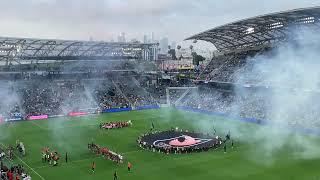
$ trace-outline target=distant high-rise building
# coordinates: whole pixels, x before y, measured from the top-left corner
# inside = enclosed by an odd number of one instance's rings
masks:
[[[91,35],[89,38],[89,41],[93,41],[93,37]]]
[[[118,42],[126,42],[126,39],[125,34],[123,31],[118,37]]]
[[[151,43],[154,43],[155,41],[154,31],[153,33],[152,31],[151,38]]]
[[[123,41],[124,42],[126,42],[126,37],[125,33],[122,33]]]
[[[169,42],[167,37],[163,38],[160,40],[160,50],[161,48],[160,52],[164,54],[168,53],[168,48]]]
[[[148,36],[146,35],[144,35],[143,40],[144,43],[148,43]]]

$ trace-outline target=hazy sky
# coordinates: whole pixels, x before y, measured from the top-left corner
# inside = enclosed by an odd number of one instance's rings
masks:
[[[151,35],[151,31],[155,33],[156,38],[167,36],[171,41],[173,40],[178,42],[189,36],[216,26],[244,18],[279,11],[312,6],[320,5],[320,0],[0,0],[0,36],[26,37],[64,39],[71,39],[88,40],[91,35],[96,40],[108,40],[112,39],[116,40],[119,32],[127,32],[127,39],[135,37],[142,39],[144,34]]]

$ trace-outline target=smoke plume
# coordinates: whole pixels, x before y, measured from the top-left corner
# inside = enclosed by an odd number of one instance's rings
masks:
[[[299,29],[292,31],[291,36],[292,40],[287,43],[281,45],[266,55],[259,55],[253,58],[247,60],[248,64],[238,71],[236,76],[238,84],[249,86],[263,86],[264,90],[258,91],[253,93],[245,88],[236,88],[236,96],[244,97],[254,101],[255,106],[251,108],[259,115],[259,110],[265,115],[264,117],[270,126],[266,127],[262,126],[257,127],[254,132],[253,140],[261,150],[260,152],[270,158],[285,147],[289,147],[296,158],[311,158],[320,155],[319,144],[315,143],[314,139],[301,134],[301,129],[316,129],[320,126],[319,116],[320,98],[319,100],[320,70],[319,72],[320,64],[319,59],[320,55],[319,48],[320,36],[310,29]],[[244,104],[239,104],[239,101],[234,101],[232,106],[237,107],[233,110],[240,112]],[[252,137],[248,139],[252,142]],[[248,104],[254,104],[249,102]]]

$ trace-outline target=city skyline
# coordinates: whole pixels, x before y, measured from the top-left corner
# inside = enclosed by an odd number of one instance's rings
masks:
[[[0,0],[2,10],[0,13],[0,20],[2,24],[0,31],[0,36],[54,39],[88,40],[90,36],[93,40],[102,41],[107,41],[116,40],[120,32],[125,32],[127,40],[135,38],[143,42],[145,34],[154,33],[153,37],[158,40],[164,37],[167,37],[178,44],[186,38],[195,34],[214,27],[245,18],[268,13],[312,6],[319,4],[320,0],[308,1],[310,0],[286,0],[280,1],[272,0],[264,2],[253,0],[245,0],[241,1],[233,0],[226,1],[220,0],[212,1],[208,0],[204,0],[200,2],[191,0],[163,0],[159,1],[151,0],[94,0],[90,1],[82,0],[6,0]]]

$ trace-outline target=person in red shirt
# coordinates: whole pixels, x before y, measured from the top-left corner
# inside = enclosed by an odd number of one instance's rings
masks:
[[[7,174],[7,176],[9,180],[13,180],[13,173],[10,171],[8,171]]]
[[[42,161],[45,162],[49,159],[47,159],[47,154],[49,154],[49,148],[48,147],[44,147],[44,149],[43,147],[41,151],[42,153]]]
[[[16,180],[20,180],[20,176],[17,174],[16,176]]]

